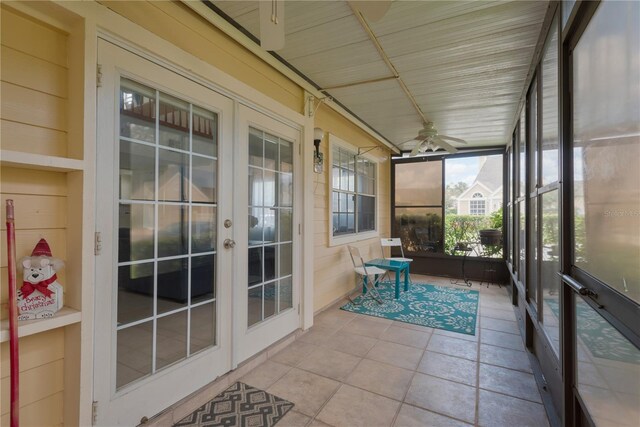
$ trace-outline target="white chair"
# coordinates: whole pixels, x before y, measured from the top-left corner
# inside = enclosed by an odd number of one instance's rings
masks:
[[[380,241],[382,250],[382,254],[383,258],[396,261],[411,263],[413,259],[405,257],[401,240],[400,238],[381,238]],[[389,255],[391,255],[391,247],[399,247],[401,252],[401,257],[393,257],[391,256],[387,257],[385,253],[385,248],[389,246]],[[413,283],[412,282],[409,274],[409,283]]]
[[[371,266],[366,266],[360,253],[358,248],[353,246],[348,246],[349,253],[353,262],[354,270],[358,276],[358,287],[362,285],[363,298],[358,304],[348,296],[347,297],[352,304],[359,305],[363,303],[366,296],[370,297],[380,304],[384,303],[378,291],[377,287],[381,278],[387,273],[387,271],[377,267]]]

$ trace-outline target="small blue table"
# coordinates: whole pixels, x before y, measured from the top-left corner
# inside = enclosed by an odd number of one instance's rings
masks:
[[[408,291],[409,275],[409,269],[410,263],[406,262],[388,259],[375,259],[365,262],[365,266],[372,266],[387,270],[393,271],[395,274],[395,299],[400,298],[400,276],[404,271],[404,291]],[[366,285],[363,289],[363,293],[366,293]],[[365,276],[364,280],[367,280]]]

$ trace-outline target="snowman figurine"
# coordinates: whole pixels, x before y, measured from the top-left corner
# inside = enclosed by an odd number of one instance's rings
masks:
[[[56,274],[64,265],[63,261],[52,257],[52,253],[46,240],[41,238],[30,256],[22,258],[21,262],[23,269],[23,283],[18,292],[18,301],[19,320],[26,320],[52,317],[63,305],[63,287],[58,283]]]

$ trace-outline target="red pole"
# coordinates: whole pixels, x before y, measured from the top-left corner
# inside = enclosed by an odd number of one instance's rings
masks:
[[[10,427],[19,427],[19,364],[17,310],[16,279],[15,235],[13,200],[9,199],[6,202],[7,253],[8,261],[8,282],[9,290],[8,295],[9,317],[9,326],[10,366]]]

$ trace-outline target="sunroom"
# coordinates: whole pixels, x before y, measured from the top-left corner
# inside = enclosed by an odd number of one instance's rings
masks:
[[[1,12],[1,191],[3,205],[12,200],[13,214],[3,206],[1,256],[1,425],[151,425],[388,426],[501,425],[636,426],[640,421],[640,8],[634,1],[175,1],[2,1]],[[49,316],[34,306],[21,305],[21,319],[39,311],[42,318],[14,321],[13,289],[20,290],[18,298],[58,298],[62,307]],[[57,260],[44,287],[29,285],[30,261]],[[363,288],[356,250],[368,268],[385,266],[390,273]],[[232,399],[243,399],[243,410],[224,412]],[[54,280],[63,288],[48,296]]]

